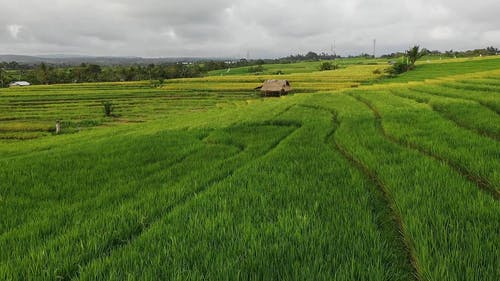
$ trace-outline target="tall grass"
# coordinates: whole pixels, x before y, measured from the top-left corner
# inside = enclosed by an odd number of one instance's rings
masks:
[[[323,95],[310,100],[316,104],[330,108],[338,113],[340,126],[334,136],[337,141],[370,169],[388,189],[402,218],[404,230],[414,249],[419,271],[424,280],[493,280],[500,276],[499,268],[495,256],[500,244],[500,239],[494,230],[499,227],[498,213],[500,206],[494,198],[481,190],[446,164],[422,154],[418,151],[407,147],[403,142],[396,142],[384,135],[386,120],[384,114],[381,121],[384,127],[375,119],[376,115],[363,103],[348,95]],[[414,118],[405,111],[396,111],[400,119]],[[374,100],[379,98],[380,93],[373,93],[369,99]],[[358,95],[368,95],[364,91]]]
[[[500,141],[500,117],[493,111],[474,101],[454,98],[442,97],[423,92],[410,90],[402,88],[401,89],[393,90],[392,93],[402,97],[409,98],[421,103],[426,103],[430,105],[434,111],[439,113],[446,118],[453,121],[460,126],[469,129],[478,133],[495,139]]]
[[[356,65],[333,71],[285,74],[302,93],[273,99],[259,99],[252,90],[243,90],[273,75],[240,75],[171,80],[161,88],[151,88],[147,82],[39,86],[0,90],[0,280],[406,280],[500,280],[499,237],[500,145],[498,139],[498,71],[483,71],[500,68],[498,59],[490,59],[425,64],[426,73],[419,70],[392,81],[422,80],[414,83],[359,86],[365,82],[380,78],[372,72],[377,65]],[[62,119],[69,131],[56,137],[49,132],[56,119]],[[103,118],[102,103],[106,99],[116,105],[115,118]]]

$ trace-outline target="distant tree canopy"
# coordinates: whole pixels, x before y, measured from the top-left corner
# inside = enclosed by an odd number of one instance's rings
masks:
[[[41,63],[36,65],[22,65],[15,62],[7,62],[0,63],[0,69],[4,70],[1,75],[1,81],[5,81],[4,86],[15,80],[26,80],[33,84],[77,83],[94,82],[128,81],[147,80],[163,81],[166,79],[198,77],[210,71],[224,69],[231,67],[254,66],[257,70],[262,69],[262,64],[270,63],[274,60],[254,60],[250,61],[244,59],[235,61],[219,61],[213,60],[195,63],[170,63],[160,64],[132,65],[102,66],[95,64],[89,64],[83,63],[77,66],[55,65],[49,65],[45,63]],[[15,78],[11,75],[7,75],[6,68],[16,73]]]
[[[17,70],[26,69],[30,67],[27,65],[20,64],[17,62],[13,61],[11,62],[0,62],[0,69],[2,69]]]
[[[6,87],[11,82],[17,80],[25,80],[33,84],[75,83],[94,82],[133,81],[141,80],[162,81],[175,78],[200,77],[210,71],[247,66],[250,72],[262,72],[265,64],[278,63],[284,64],[305,61],[333,60],[341,57],[337,55],[322,53],[318,53],[310,51],[305,54],[292,55],[278,59],[265,59],[249,60],[245,59],[233,60],[211,60],[196,62],[122,65],[106,66],[85,63],[75,66],[61,64],[57,65],[43,63],[37,64],[23,64],[16,62],[0,62],[0,87]],[[401,73],[412,69],[416,61],[424,55],[450,57],[468,57],[484,55],[495,55],[500,54],[500,50],[492,46],[486,48],[459,52],[451,50],[443,52],[437,51],[429,51],[425,49],[410,50],[406,52],[394,53],[382,56],[382,58],[391,59],[405,57],[408,61],[399,61],[395,63],[391,73]],[[348,57],[371,58],[370,54],[363,54]],[[322,64],[321,70],[325,70],[336,65]]]
[[[15,77],[6,75],[4,71],[0,78],[7,84],[14,80],[26,80],[33,84],[77,83],[92,82],[132,81],[143,80],[154,80],[178,78],[197,77],[201,76],[202,70],[199,65],[187,65],[183,64],[157,65],[152,64],[145,66],[138,65],[128,66],[116,66],[104,67],[94,64],[84,64],[74,67],[58,67],[41,63],[41,64],[22,70],[17,70]]]
[[[431,56],[447,57],[451,58],[456,57],[472,57],[483,56],[496,55],[500,54],[500,49],[490,46],[490,47],[479,49],[463,51],[458,51],[450,50],[442,52],[437,50],[426,50],[426,55]],[[398,52],[396,53],[387,54],[380,57],[383,58],[397,58],[401,57],[406,54],[402,52]]]
[[[287,57],[281,58],[277,60],[280,63],[290,63],[302,61],[311,61],[328,60],[332,60],[338,58],[340,58],[340,56],[324,53],[316,54],[318,53],[312,52],[310,51],[304,55],[300,54],[295,55],[291,55]]]

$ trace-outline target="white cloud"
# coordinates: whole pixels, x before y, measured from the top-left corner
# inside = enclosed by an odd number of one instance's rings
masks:
[[[169,29],[169,30],[161,34],[163,34],[163,35],[168,37],[173,40],[177,39],[177,35],[174,29],[172,28]]]
[[[18,36],[21,31],[23,27],[22,25],[14,24],[10,24],[12,25],[7,25],[7,29],[10,34],[12,38],[17,39],[18,39]]]
[[[433,28],[430,32],[430,36],[432,39],[439,40],[447,40],[455,38],[458,34],[453,28],[446,26],[440,26]]]
[[[496,30],[491,30],[487,31],[482,34],[481,39],[482,44],[487,45],[499,45],[500,43],[500,29]]]

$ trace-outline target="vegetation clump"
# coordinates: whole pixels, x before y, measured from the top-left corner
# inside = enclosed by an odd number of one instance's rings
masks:
[[[113,103],[110,101],[106,101],[102,103],[104,104],[103,105],[104,113],[106,117],[111,117],[113,113],[114,107]]]
[[[161,78],[157,80],[151,80],[150,83],[151,87],[154,88],[159,88],[163,86],[165,82],[165,79]]]
[[[264,67],[261,65],[256,65],[258,66],[253,66],[248,68],[248,72],[251,73],[259,73],[264,71]]]
[[[334,70],[338,69],[338,65],[334,64],[330,62],[323,62],[320,66],[320,71]]]
[[[402,60],[394,63],[391,69],[389,69],[389,73],[393,76],[395,76],[412,70],[415,68],[415,64],[417,60],[418,60],[428,53],[428,52],[425,48],[420,50],[420,46],[416,45],[415,46],[408,50],[406,52],[405,56],[402,57]]]

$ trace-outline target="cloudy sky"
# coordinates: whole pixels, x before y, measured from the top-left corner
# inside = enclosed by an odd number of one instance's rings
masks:
[[[329,52],[335,39],[337,53],[344,55],[365,52],[371,53],[373,39],[377,39],[378,54],[406,49],[411,44],[419,44],[430,49],[455,50],[469,49],[490,46],[500,47],[500,0],[492,0],[285,0],[88,0],[0,0],[0,54],[71,54],[156,57],[189,56],[245,57],[249,51],[251,57],[277,57],[310,51]]]

